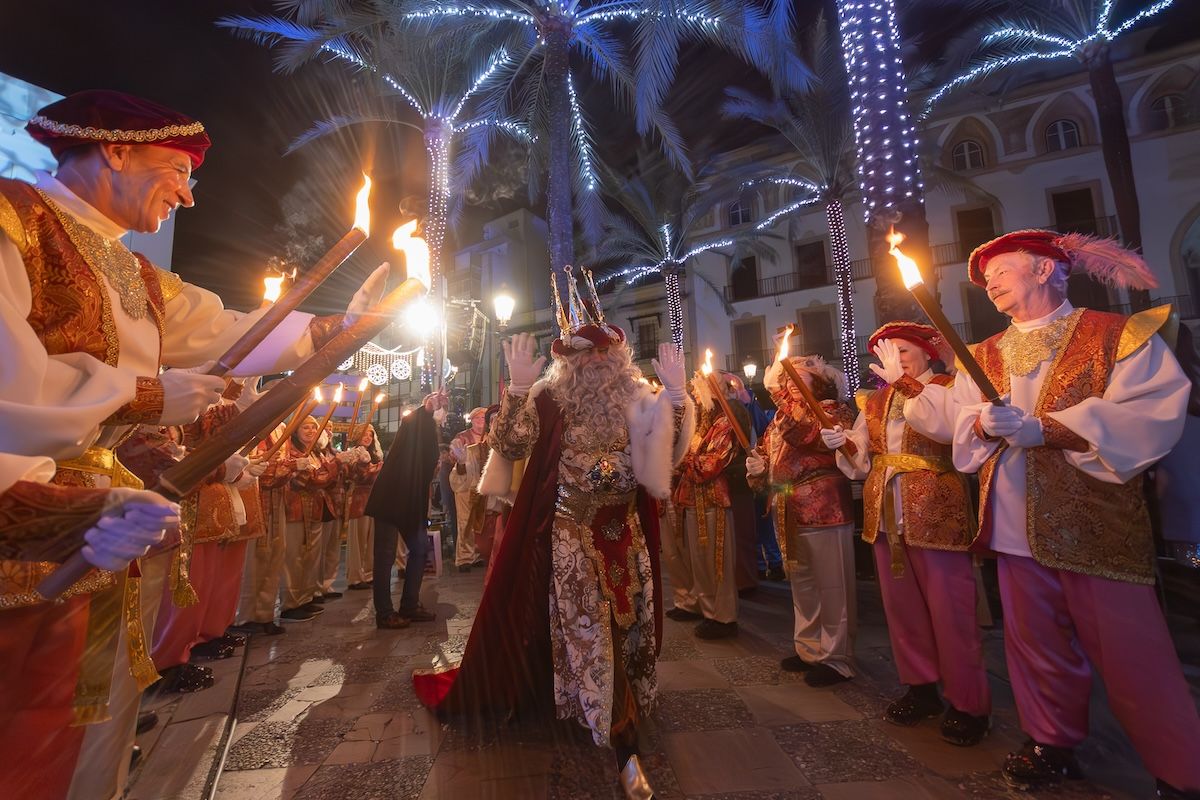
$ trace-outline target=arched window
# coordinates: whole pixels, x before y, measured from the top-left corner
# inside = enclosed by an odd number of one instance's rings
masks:
[[[982,168],[985,164],[984,150],[978,141],[968,139],[956,143],[952,150],[952,166],[955,171],[965,171]]]
[[[1048,125],[1045,132],[1046,148],[1047,152],[1056,152],[1076,148],[1081,145],[1079,127],[1075,122],[1065,119],[1058,119]]]
[[[751,201],[743,202],[735,202],[728,207],[728,221],[729,227],[735,227],[753,222],[752,205]]]
[[[1190,121],[1190,110],[1184,97],[1179,94],[1166,94],[1159,97],[1152,102],[1150,109],[1150,129],[1155,130],[1168,130],[1186,124]]]

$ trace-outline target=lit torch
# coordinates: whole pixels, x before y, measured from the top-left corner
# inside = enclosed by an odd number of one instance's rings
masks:
[[[365,396],[366,389],[369,382],[365,377],[360,383],[358,387],[358,393],[347,432],[346,443],[347,450],[355,445],[356,441],[354,436],[359,417],[359,413]]]
[[[925,286],[918,266],[911,258],[897,248],[905,237],[893,229],[888,235],[889,253],[895,257],[904,284],[943,338],[948,343],[962,367],[970,376],[985,398],[995,406],[1003,406],[1004,402],[990,380],[945,315],[942,309]]]
[[[714,353],[709,349],[705,349],[705,360],[700,369],[724,414],[729,420],[733,431],[739,443],[744,450],[750,450],[750,443],[747,435],[742,429],[729,404],[724,391],[713,370],[711,363]]]
[[[309,456],[329,424],[336,409],[342,400],[344,388],[344,384],[339,383],[335,391],[327,412],[319,426],[316,435],[307,446],[303,456]]]
[[[822,428],[833,429],[835,424],[825,411],[806,382],[802,378],[796,368],[789,360],[789,340],[794,330],[794,325],[788,325],[780,344],[777,356],[777,361],[793,383],[797,386],[803,401],[814,418]],[[848,438],[845,443],[838,449],[851,459],[857,455],[857,447]]]

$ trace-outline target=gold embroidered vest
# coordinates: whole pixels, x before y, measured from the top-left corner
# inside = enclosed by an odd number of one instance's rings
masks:
[[[104,275],[76,246],[58,213],[31,185],[17,180],[0,179],[0,231],[17,246],[29,278],[32,300],[28,322],[49,354],[85,353],[110,366],[116,366],[119,355],[119,341]],[[0,562],[0,608],[30,605],[41,601],[32,589],[57,566],[53,563]],[[149,311],[161,331],[166,301],[178,294],[182,286],[177,276],[154,267],[146,258],[136,253]],[[95,570],[65,593],[66,597],[108,588],[116,582],[111,574]],[[66,485],[92,486],[93,471],[59,469],[53,482]]]
[[[914,467],[925,465],[933,468],[917,468],[892,476],[900,485],[904,541],[907,545],[930,549],[966,551],[975,539],[976,531],[970,508],[965,478],[952,468],[951,445],[938,443],[922,435],[905,422],[902,438],[902,455],[913,456]],[[902,405],[904,398],[896,396],[895,387],[889,386],[870,394],[863,411],[866,415],[869,447],[872,457],[872,467],[863,488],[864,516],[863,539],[872,543],[883,524],[885,494],[891,490],[890,482],[886,481],[888,466],[880,456],[887,454],[887,424],[893,401]],[[946,375],[935,375],[930,383],[942,386],[951,386],[954,379]]]
[[[1154,584],[1153,547],[1149,517],[1140,474],[1123,485],[1103,482],[1070,465],[1061,449],[1043,446],[1025,450],[1028,541],[1032,555],[1042,566],[1135,583]],[[1150,338],[1158,328],[1126,323],[1139,319],[1084,309],[1068,328],[1049,368],[1033,412],[1037,416],[1071,407],[1088,398],[1103,396],[1115,364]],[[999,347],[1001,332],[975,347],[975,356],[1001,394],[1010,391],[1009,373]],[[1002,444],[980,469],[980,528],[983,542],[991,540],[990,495],[994,482],[996,465],[1006,446]]]

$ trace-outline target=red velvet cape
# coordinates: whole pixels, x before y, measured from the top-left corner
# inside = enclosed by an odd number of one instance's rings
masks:
[[[497,560],[481,600],[461,663],[453,669],[413,674],[415,692],[423,704],[447,714],[506,713],[522,709],[553,709],[553,668],[550,638],[549,607],[551,576],[551,530],[554,516],[562,431],[562,415],[549,390],[533,399],[539,418],[539,437],[531,453],[499,550],[492,555]],[[658,516],[655,501],[639,488],[637,508],[652,566],[657,650],[661,648],[662,611]]]

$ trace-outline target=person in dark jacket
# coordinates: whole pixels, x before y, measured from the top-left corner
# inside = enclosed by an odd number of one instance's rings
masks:
[[[427,547],[426,526],[430,486],[436,470],[439,454],[437,425],[434,412],[446,406],[446,395],[436,392],[424,398],[421,406],[404,417],[396,437],[389,449],[366,505],[365,514],[375,519],[373,588],[377,627],[388,629],[404,628],[412,621],[432,621],[436,616],[421,607],[419,598]],[[398,537],[402,537],[410,552],[398,612],[394,609],[391,593],[391,580],[396,559]]]

